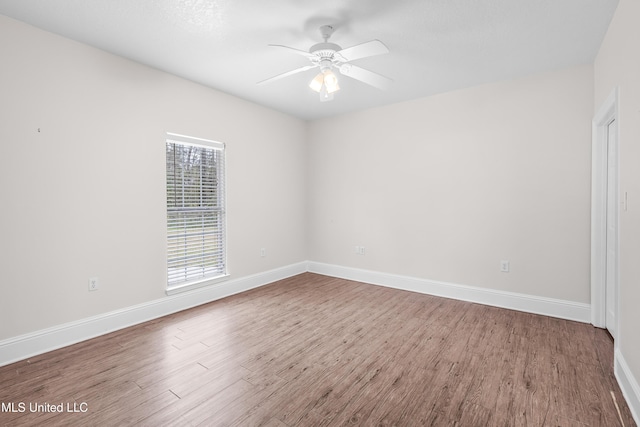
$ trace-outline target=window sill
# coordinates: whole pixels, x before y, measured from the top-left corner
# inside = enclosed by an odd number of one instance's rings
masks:
[[[205,287],[219,283],[228,280],[230,274],[225,274],[223,275],[217,276],[196,281],[186,283],[170,287],[166,291],[166,295],[174,295],[180,293],[187,292],[196,289]]]

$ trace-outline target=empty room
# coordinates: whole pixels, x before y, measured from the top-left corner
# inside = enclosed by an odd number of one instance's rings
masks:
[[[635,0],[436,0],[288,2],[197,0],[0,0],[0,219],[0,425],[293,426],[385,425],[410,426],[634,426],[640,423],[640,74],[640,3]]]

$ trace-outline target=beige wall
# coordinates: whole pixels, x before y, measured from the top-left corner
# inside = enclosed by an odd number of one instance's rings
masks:
[[[593,69],[588,65],[518,80],[496,83],[314,122],[310,126],[309,208],[310,257],[313,261],[455,283],[586,303],[590,302],[590,179],[591,121],[593,113]],[[500,260],[510,260],[511,273],[499,272]],[[355,254],[355,245],[365,246],[365,256]]]
[[[305,122],[51,34],[0,16],[0,139],[4,151],[0,159],[1,240],[0,259],[2,273],[0,305],[0,340],[165,297],[165,238],[164,135],[166,131],[226,142],[229,245],[228,259],[231,277],[240,277],[306,260],[304,196],[305,192],[306,126]],[[87,282],[90,276],[99,276],[101,289],[89,294]],[[260,247],[267,247],[267,257],[260,258]]]
[[[640,40],[640,27],[637,20],[640,15],[640,3],[636,0],[621,0],[595,62],[595,106],[596,112],[615,87],[619,87],[620,140],[620,190],[628,193],[628,211],[621,211],[620,220],[620,329],[618,337],[621,351],[637,382],[640,378],[640,311],[637,306],[640,301],[640,265],[638,261],[640,253],[640,57],[638,53],[638,40]]]

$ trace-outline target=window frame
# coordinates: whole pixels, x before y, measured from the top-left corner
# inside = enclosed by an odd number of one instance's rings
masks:
[[[227,259],[227,232],[226,209],[226,148],[225,144],[221,142],[166,132],[165,139],[165,241],[166,246],[165,267],[165,274],[166,294],[170,295],[212,285],[227,280],[229,277]],[[216,175],[218,178],[218,196],[216,200],[219,201],[221,217],[219,223],[222,227],[221,234],[222,256],[222,261],[223,273],[212,275],[206,275],[194,279],[172,284],[169,283],[169,220],[170,214],[168,202],[169,200],[169,192],[167,162],[167,144],[171,143],[186,146],[192,146],[207,149],[219,150],[221,161],[221,170],[216,168]]]

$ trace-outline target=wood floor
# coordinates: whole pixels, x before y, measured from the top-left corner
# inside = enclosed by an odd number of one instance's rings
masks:
[[[0,368],[0,398],[4,411],[0,413],[0,425],[54,425],[119,426],[123,425],[288,426],[388,425],[411,426],[604,426],[635,425],[612,373],[613,349],[608,333],[590,325],[391,289],[307,273],[283,281]],[[60,403],[64,412],[45,412]],[[16,412],[7,412],[11,403]]]

